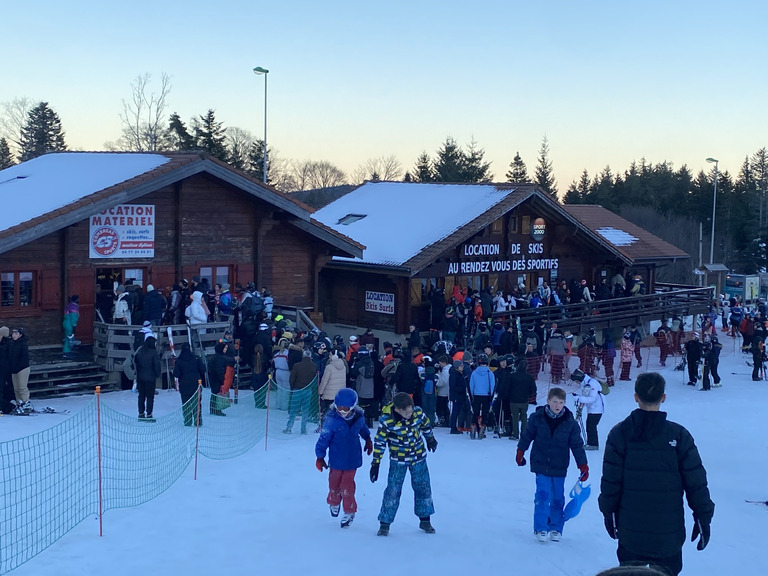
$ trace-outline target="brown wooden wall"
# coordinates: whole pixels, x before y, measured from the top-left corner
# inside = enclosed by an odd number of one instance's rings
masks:
[[[269,287],[277,304],[306,307],[315,307],[317,299],[317,272],[329,258],[330,247],[315,237],[292,226],[274,206],[203,173],[135,199],[131,204],[150,204],[155,206],[155,257],[147,259],[89,259],[89,223],[87,219],[41,238],[0,256],[0,271],[33,271],[37,274],[36,305],[29,310],[0,310],[0,325],[23,325],[29,334],[31,344],[60,344],[63,337],[62,316],[66,298],[76,292],[80,297],[81,318],[75,336],[86,343],[91,342],[94,313],[94,298],[97,268],[125,267],[146,269],[145,282],[164,287],[198,274],[201,266],[223,265],[232,267],[231,285],[256,281],[257,285]]]
[[[360,327],[404,333],[410,320],[411,311],[410,302],[402,294],[407,294],[408,278],[395,278],[381,274],[348,271],[336,269],[325,269],[320,274],[320,308],[326,321]],[[365,312],[365,291],[375,291],[395,294],[395,315]]]

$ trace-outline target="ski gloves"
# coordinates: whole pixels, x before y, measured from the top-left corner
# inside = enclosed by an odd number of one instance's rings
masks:
[[[617,539],[618,535],[617,528],[616,528],[613,514],[604,516],[604,522],[606,530],[612,539]]]
[[[432,452],[435,452],[438,444],[437,440],[436,440],[433,435],[432,437],[427,437],[426,439],[427,449]]]
[[[369,438],[365,440],[364,451],[365,451],[367,455],[371,455],[373,450],[373,447],[372,440]]]
[[[691,538],[691,542],[694,542],[698,536],[699,540],[697,544],[697,550],[702,551],[707,545],[710,539],[710,523],[702,520],[698,515],[694,514],[694,526]]]
[[[524,452],[522,450],[518,449],[517,449],[516,453],[516,457],[515,459],[518,466],[525,466],[526,464],[526,460],[524,456]]]
[[[584,463],[586,464],[578,465],[578,468],[581,473],[580,478],[579,476],[579,481],[584,482],[589,478],[589,468],[588,464]]]
[[[323,470],[328,468],[328,466],[324,458],[317,457],[319,458],[316,459],[316,464],[315,465],[319,472],[322,472]]]
[[[375,483],[378,478],[379,472],[379,463],[374,462],[371,464],[370,475],[370,479],[372,483]]]

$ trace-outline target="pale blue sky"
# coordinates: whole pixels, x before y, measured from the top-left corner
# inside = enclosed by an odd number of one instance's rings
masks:
[[[32,3],[6,2],[0,9],[0,102],[23,96],[49,101],[62,119],[70,148],[91,150],[119,137],[121,100],[130,96],[130,83],[137,75],[150,72],[157,82],[163,71],[173,76],[168,110],[178,112],[185,121],[212,108],[225,124],[263,135],[263,79],[250,72],[255,65],[269,68],[269,143],[283,158],[329,160],[349,172],[370,157],[395,154],[407,170],[424,149],[432,155],[448,134],[464,145],[473,137],[485,151],[497,181],[501,181],[517,149],[532,173],[542,138],[546,133],[561,194],[585,167],[593,176],[608,163],[614,171],[626,169],[632,159],[709,169],[705,157],[718,157],[721,169],[737,173],[745,156],[768,144],[766,101],[766,32],[768,3],[757,1],[539,1],[391,1],[381,3],[342,1],[137,1],[122,3],[86,0],[58,1],[44,0]]]

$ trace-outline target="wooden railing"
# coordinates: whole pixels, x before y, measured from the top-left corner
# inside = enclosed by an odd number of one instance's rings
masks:
[[[589,303],[584,303],[542,307],[534,309],[526,308],[492,314],[494,319],[519,319],[523,327],[533,324],[557,322],[558,327],[570,329],[576,332],[582,332],[590,327],[601,328],[612,328],[641,323],[651,320],[661,320],[676,315],[683,316],[706,313],[710,311],[714,296],[712,288],[671,287],[661,286],[662,289],[653,294],[596,301]]]
[[[170,327],[177,357],[184,342],[189,343],[194,353],[198,355],[203,354],[204,359],[213,354],[215,345],[223,336],[225,331],[232,328],[231,322],[210,322],[210,323],[188,326],[187,324],[152,327],[157,336],[157,349],[161,356],[161,364],[163,372],[169,370],[171,356],[168,330]],[[94,322],[94,343],[93,348],[94,362],[100,365],[109,372],[122,370],[123,364],[133,352],[134,334],[143,327],[136,325],[107,324],[99,322]]]

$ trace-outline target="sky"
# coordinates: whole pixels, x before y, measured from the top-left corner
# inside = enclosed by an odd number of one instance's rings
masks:
[[[264,130],[264,77],[252,74],[253,66],[268,68],[267,142],[285,160],[328,160],[349,173],[370,158],[395,155],[405,169],[411,169],[421,151],[433,155],[449,135],[465,146],[473,139],[484,149],[496,181],[501,181],[518,150],[532,174],[545,135],[560,193],[586,169],[592,177],[608,164],[615,173],[642,159],[707,170],[706,157],[718,158],[721,170],[737,174],[746,156],[767,145],[768,116],[761,113],[766,92],[764,23],[768,18],[768,4],[756,0],[714,1],[581,2],[459,1],[391,1],[387,3],[227,0],[217,2],[136,0],[129,5],[82,0],[66,3],[44,0],[33,3],[7,2],[2,8],[0,103],[24,97],[47,101],[60,116],[70,149],[96,150],[119,138],[122,100],[130,98],[130,84],[139,74],[150,73],[157,88],[162,72],[172,76],[168,112],[178,112],[185,123],[212,108],[225,126],[244,128],[260,138]]]
[[[95,515],[88,516],[61,539],[9,574],[16,576],[60,576],[64,574],[104,574],[130,576],[141,573],[207,576],[214,574],[310,574],[332,576],[355,571],[387,576],[407,570],[411,574],[504,573],[541,574],[591,576],[616,564],[616,542],[606,535],[598,506],[603,450],[609,430],[637,407],[633,400],[634,379],[641,372],[659,370],[666,380],[667,397],[662,407],[670,419],[683,425],[693,434],[705,468],[715,509],[709,546],[700,553],[688,537],[683,547],[684,576],[725,575],[756,576],[764,574],[766,507],[748,503],[744,499],[765,501],[767,464],[763,456],[768,448],[764,411],[745,408],[754,406],[757,388],[764,390],[765,382],[752,382],[737,341],[723,334],[720,373],[724,385],[705,393],[685,384],[686,373],[673,370],[680,357],[660,369],[658,348],[643,348],[643,368],[631,367],[632,382],[617,382],[605,400],[605,413],[598,425],[600,450],[587,452],[592,493],[577,516],[566,523],[561,542],[537,543],[532,525],[535,479],[529,468],[514,465],[516,444],[506,438],[477,440],[448,434],[448,428],[437,428],[438,449],[427,457],[435,509],[432,521],[437,533],[429,536],[419,531],[410,483],[406,480],[399,509],[387,540],[376,536],[377,518],[387,477],[388,457],[382,462],[379,479],[374,485],[367,479],[371,458],[366,455],[356,476],[358,511],[352,526],[342,530],[329,513],[326,502],[328,475],[314,469],[316,434],[286,436],[281,433],[286,413],[272,410],[268,444],[261,440],[246,454],[221,461],[200,457],[195,481],[193,463],[159,496],[137,507],[108,510],[103,517],[103,538]],[[23,437],[77,416],[92,396],[78,396],[34,401],[35,405],[71,409],[71,415],[41,415],[27,418],[0,416],[0,441]],[[156,399],[157,433],[172,431],[163,418],[180,407],[177,392],[161,391]],[[103,394],[103,404],[134,417],[136,396],[126,391]],[[121,439],[152,441],[146,425],[120,421]],[[565,484],[568,490],[574,485],[578,472],[572,458]],[[539,402],[544,403],[549,375],[539,377]],[[234,407],[223,424],[238,428]],[[690,537],[693,521],[686,506],[686,534]],[[241,393],[241,408],[247,408],[247,393]],[[204,415],[203,433],[212,424]],[[574,409],[574,399],[568,395],[567,407]]]

